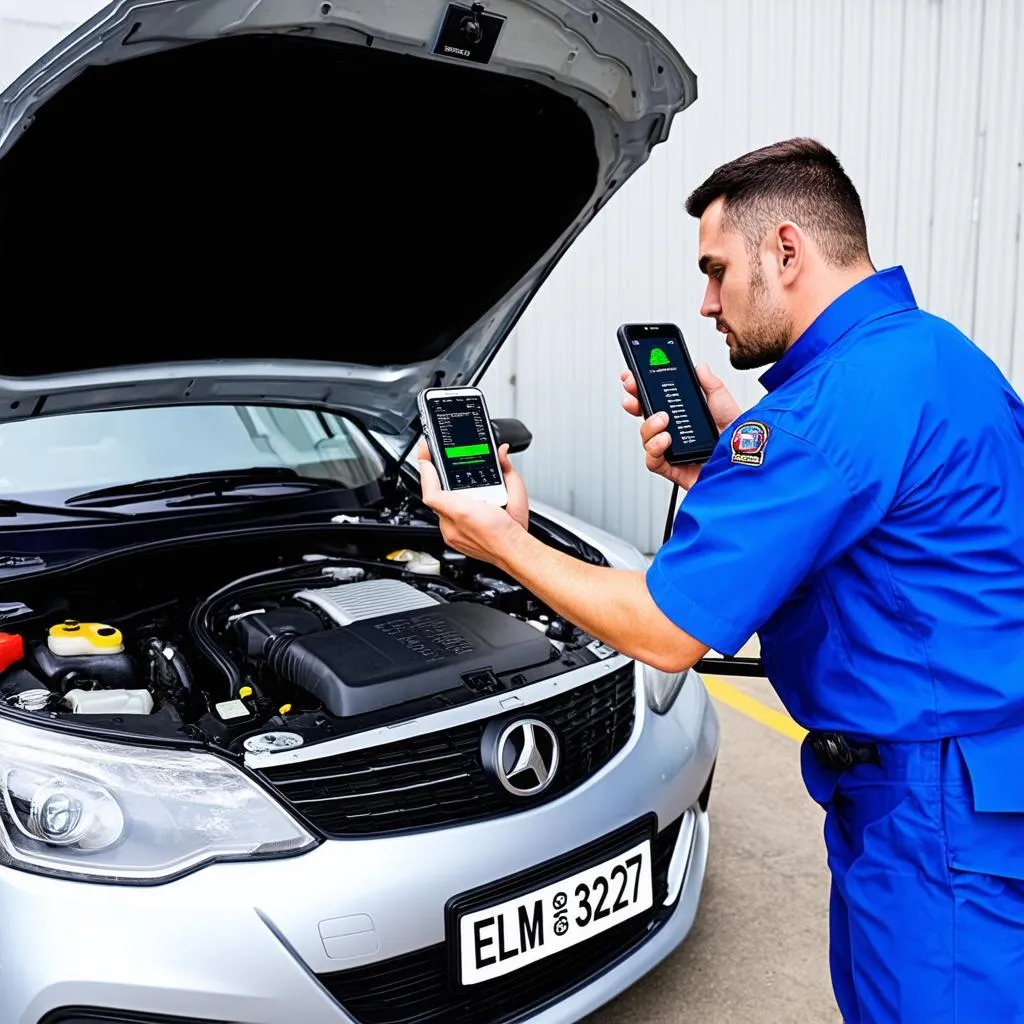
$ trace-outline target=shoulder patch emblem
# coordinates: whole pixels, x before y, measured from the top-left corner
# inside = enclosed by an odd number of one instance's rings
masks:
[[[766,425],[757,421],[747,421],[736,427],[733,432],[731,442],[731,462],[746,465],[761,465],[764,460],[764,453],[770,431]]]

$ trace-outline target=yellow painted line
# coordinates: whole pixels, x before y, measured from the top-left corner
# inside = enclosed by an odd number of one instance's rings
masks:
[[[701,674],[708,692],[712,697],[781,734],[799,742],[806,734],[806,730],[795,722],[786,714],[771,708],[716,676]]]

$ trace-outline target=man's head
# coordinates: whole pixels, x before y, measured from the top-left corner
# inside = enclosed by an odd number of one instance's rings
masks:
[[[858,193],[833,153],[812,139],[796,138],[756,150],[716,169],[687,199],[686,211],[700,220],[700,269],[709,279],[701,310],[726,334],[733,366],[744,370],[776,362],[825,307],[847,288],[875,271],[869,258],[865,220]]]

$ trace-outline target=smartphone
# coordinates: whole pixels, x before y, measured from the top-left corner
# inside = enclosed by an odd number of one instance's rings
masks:
[[[498,449],[483,393],[475,387],[425,388],[417,398],[424,435],[443,489],[461,492],[505,507],[509,501],[498,457]]]
[[[697,377],[695,368],[679,328],[673,324],[623,324],[618,330],[617,335],[624,359],[637,384],[639,402],[645,419],[659,412],[666,412],[669,418],[668,431],[672,442],[665,454],[666,461],[675,465],[704,462],[709,459],[718,441],[719,433]]]

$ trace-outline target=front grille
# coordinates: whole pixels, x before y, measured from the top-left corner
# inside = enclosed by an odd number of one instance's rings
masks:
[[[319,980],[352,1018],[365,1024],[506,1024],[564,997],[595,978],[633,951],[667,920],[673,909],[664,907],[669,865],[683,818],[679,818],[654,838],[652,859],[654,904],[650,910],[576,946],[513,973],[462,989],[452,979],[449,951],[444,943],[366,966],[319,976]],[[563,858],[530,881],[539,886],[622,849],[623,833]],[[500,900],[503,886],[497,886],[495,899]],[[648,833],[640,830],[633,833],[641,837]]]
[[[538,715],[550,723],[558,736],[562,759],[553,783],[538,797],[526,798],[510,796],[486,776],[481,759],[481,738],[489,719],[384,745],[286,767],[264,769],[260,773],[299,814],[330,836],[381,834],[474,821],[526,809],[559,796],[589,778],[621,750],[631,734],[635,717],[633,665],[628,665],[602,678],[520,710],[521,714]]]

